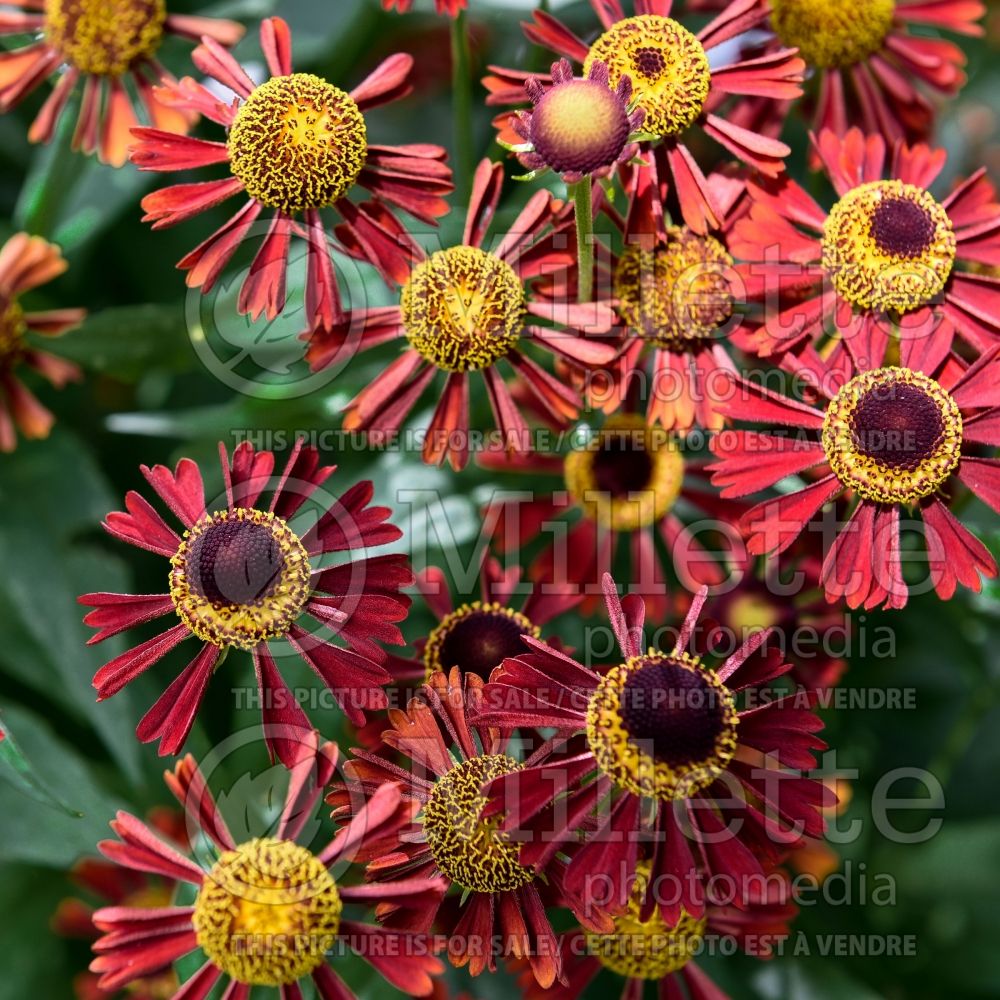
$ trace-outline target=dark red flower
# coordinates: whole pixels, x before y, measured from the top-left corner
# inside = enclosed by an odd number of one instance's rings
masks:
[[[26,338],[26,333],[47,337],[58,337],[79,325],[86,315],[83,309],[61,309],[42,312],[25,312],[18,301],[23,294],[54,279],[65,271],[68,266],[58,247],[41,238],[22,232],[14,235],[0,249],[0,451],[11,452],[16,448],[16,429],[29,438],[43,438],[47,436],[54,421],[53,415],[17,377],[17,369],[22,366],[35,371],[57,388],[80,378],[80,371],[76,365],[33,346]]]
[[[194,904],[141,908],[114,906],[96,911],[93,922],[105,933],[93,946],[97,956],[91,964],[102,989],[116,990],[200,948],[207,961],[173,996],[173,1000],[204,1000],[223,977],[228,978],[227,1000],[247,1000],[255,986],[279,987],[282,1000],[299,1000],[300,982],[310,978],[321,1000],[345,1000],[354,996],[326,958],[329,950],[347,944],[395,988],[416,996],[432,992],[431,976],[443,971],[422,936],[348,920],[343,914],[345,904],[370,905],[372,901],[418,914],[434,904],[444,890],[443,879],[419,878],[361,887],[344,886],[333,869],[353,860],[361,838],[378,834],[390,839],[405,823],[407,813],[396,785],[384,785],[317,854],[297,842],[336,769],[337,747],[330,743],[317,747],[315,737],[301,747],[275,831],[237,845],[192,757],[179,760],[166,782],[187,811],[190,825],[210,840],[217,859],[208,870],[168,844],[135,817],[121,811],[110,825],[119,838],[97,845],[106,858],[130,871],[149,873],[196,887]]]
[[[980,352],[1000,341],[1000,280],[974,272],[978,268],[1000,265],[1000,208],[993,185],[981,169],[939,203],[928,191],[946,163],[946,152],[923,145],[896,147],[886,176],[886,146],[883,138],[853,129],[843,138],[825,130],[813,142],[839,200],[827,212],[797,183],[784,179],[773,185],[749,184],[750,212],[735,224],[728,244],[735,257],[750,263],[741,266],[748,298],[765,302],[769,314],[750,341],[759,354],[782,353],[806,343],[820,344],[833,329],[862,367],[883,354],[897,327],[899,338],[925,340],[920,350],[941,359],[957,334]]]
[[[425,256],[405,278],[398,306],[360,310],[337,324],[316,327],[309,336],[308,359],[315,370],[334,363],[347,352],[360,352],[389,341],[404,341],[402,353],[346,406],[344,428],[387,438],[395,433],[440,372],[447,378],[426,434],[422,452],[424,462],[465,467],[470,451],[469,414],[470,372],[481,372],[505,452],[531,450],[530,431],[501,374],[499,362],[506,361],[553,420],[564,425],[577,414],[580,402],[577,393],[532,359],[524,348],[529,344],[585,367],[609,363],[620,348],[606,336],[614,317],[610,307],[600,303],[556,303],[532,297],[529,281],[573,267],[576,259],[571,230],[572,220],[547,190],[537,192],[491,251],[483,249],[501,195],[503,167],[483,160],[475,175],[462,244]],[[413,241],[400,229],[399,239]]]
[[[766,643],[767,631],[754,635],[714,670],[687,649],[707,594],[699,592],[670,652],[643,648],[644,601],[633,595],[620,600],[609,575],[604,582],[610,621],[624,661],[601,674],[529,636],[530,653],[507,660],[484,690],[481,710],[473,716],[479,726],[555,728],[556,735],[532,757],[532,765],[495,779],[485,788],[484,819],[500,818],[499,830],[517,831],[522,866],[541,866],[565,849],[571,854],[564,887],[570,893],[625,909],[629,902],[637,870],[648,862],[649,910],[655,904],[665,924],[675,928],[683,914],[697,920],[706,913],[708,881],[730,883],[725,895],[740,905],[750,888],[808,836],[819,837],[825,825],[819,810],[833,799],[823,784],[800,773],[815,766],[814,752],[826,746],[816,735],[823,725],[813,710],[814,693],[801,691],[778,694],[768,686],[791,669]]]
[[[58,76],[58,80],[27,135],[31,142],[50,142],[82,78],[85,82],[72,145],[88,155],[96,151],[102,161],[119,167],[126,162],[132,127],[139,125],[135,104],[123,82],[130,77],[135,87],[141,111],[153,126],[182,133],[190,128],[197,116],[162,103],[154,92],[154,83],[170,85],[175,81],[156,58],[164,36],[174,35],[197,41],[207,36],[217,45],[234,45],[242,36],[245,28],[230,20],[169,13],[163,0],[5,0],[3,4],[19,10],[0,14],[0,37],[31,34],[35,39],[27,46],[0,53],[0,111],[7,112],[50,77]]]
[[[442,197],[452,190],[444,149],[430,145],[387,146],[369,143],[365,111],[408,95],[412,56],[394,54],[349,93],[314,75],[293,72],[290,30],[281,18],[264,19],[261,28],[261,45],[270,76],[258,86],[231,54],[207,37],[192,55],[197,68],[237,95],[232,105],[220,101],[208,88],[188,77],[158,90],[159,99],[185,112],[199,113],[226,129],[226,142],[211,142],[160,129],[133,129],[138,141],[129,156],[141,170],[174,172],[225,163],[230,173],[225,179],[172,186],[147,195],[141,203],[155,229],[178,224],[237,195],[249,198],[230,221],[177,264],[188,272],[187,284],[208,293],[266,208],[274,212],[265,237],[240,291],[238,311],[273,318],[285,307],[288,252],[293,234],[303,235],[309,245],[306,308],[309,320],[333,324],[344,318],[321,210],[332,206],[342,221],[337,234],[388,279],[404,280],[410,265],[408,249],[395,237],[399,225],[385,206],[392,205],[431,225],[448,208]],[[361,204],[347,197],[354,187],[366,188],[374,198]]]
[[[86,594],[79,601],[94,608],[84,620],[99,630],[91,644],[172,613],[180,619],[175,625],[105,664],[93,678],[100,700],[112,696],[190,636],[200,640],[202,648],[140,721],[136,734],[144,742],[160,739],[160,754],[177,753],[182,749],[215,668],[233,648],[252,651],[269,750],[291,767],[299,745],[286,734],[310,727],[305,713],[279,672],[267,644],[278,637],[286,640],[330,690],[352,723],[364,724],[364,709],[382,709],[388,704],[382,686],[390,680],[378,642],[403,643],[396,624],[406,616],[410,600],[398,592],[413,581],[405,555],[368,556],[334,565],[318,565],[321,555],[376,547],[399,539],[401,531],[387,522],[390,509],[371,505],[373,484],[361,481],[336,498],[315,496],[335,468],[319,464],[319,451],[298,441],[279,480],[273,482],[274,454],[243,442],[230,457],[219,445],[226,493],[207,508],[201,473],[194,461],[182,458],[174,472],[163,466],[141,467],[145,478],[185,528],[180,537],[136,491],[126,495],[127,512],[111,513],[103,525],[112,536],[170,559],[169,592],[161,595]],[[301,616],[310,616],[325,628],[316,634],[298,624]],[[260,496],[273,486],[271,501],[265,507]],[[351,649],[333,644],[337,634]]]
[[[519,983],[525,1000],[577,1000],[602,971],[609,970],[624,981],[621,1000],[641,1000],[646,982],[655,982],[660,1000],[729,1000],[729,995],[720,989],[697,964],[697,956],[706,942],[724,954],[729,942],[757,958],[766,959],[773,956],[775,945],[787,937],[798,907],[791,902],[788,881],[780,871],[766,883],[762,896],[748,903],[745,908],[709,903],[703,916],[696,919],[685,913],[674,926],[667,925],[657,911],[643,913],[643,877],[637,878],[636,891],[623,915],[614,919],[614,932],[607,934],[586,933],[578,930],[560,937],[566,983],[543,991],[527,973],[520,976]]]
[[[780,174],[790,147],[777,140],[736,123],[741,102],[752,96],[784,102],[800,96],[805,65],[791,49],[748,60],[710,65],[709,53],[757,25],[766,14],[758,0],[737,0],[695,36],[671,16],[672,0],[634,0],[635,16],[627,17],[620,0],[590,0],[604,32],[590,45],[552,15],[538,10],[523,28],[528,39],[589,70],[596,60],[608,64],[612,88],[626,75],[632,79],[634,104],[645,111],[643,131],[660,136],[666,163],[673,181],[686,225],[700,235],[719,226],[720,218],[705,177],[685,143],[684,134],[694,126],[742,161],[771,177]],[[488,104],[503,106],[524,103],[524,84],[531,74],[493,66],[484,83],[490,93]],[[504,113],[497,120],[503,140],[517,142],[517,134],[510,129],[510,114]],[[722,109],[735,96],[735,108]]]
[[[740,520],[751,554],[785,552],[825,505],[844,494],[854,507],[826,554],[821,576],[829,602],[844,598],[851,607],[904,607],[909,593],[900,562],[900,525],[903,512],[922,517],[931,582],[941,597],[949,600],[959,584],[978,591],[982,576],[996,576],[998,567],[987,549],[948,509],[952,475],[994,509],[1000,511],[1000,458],[978,457],[982,449],[1000,446],[1000,344],[970,366],[953,354],[942,354],[939,339],[902,339],[898,366],[884,364],[885,342],[872,349],[870,363],[855,363],[841,344],[823,358],[811,347],[789,359],[816,399],[813,406],[750,381],[738,380],[727,412],[735,419],[768,425],[768,430],[727,430],[714,437],[711,448],[720,460],[708,467],[723,496],[744,497],[803,473],[808,483],[753,506]]]
[[[479,814],[485,802],[479,788],[498,775],[520,773],[523,765],[509,754],[509,732],[472,721],[481,709],[483,682],[476,674],[463,674],[456,666],[447,673],[438,670],[429,678],[419,698],[412,700],[405,711],[391,711],[383,742],[411,762],[409,770],[360,749],[344,769],[370,795],[389,782],[400,782],[411,805],[412,823],[396,844],[387,845],[379,835],[366,838],[362,847],[371,858],[367,875],[376,883],[401,877],[443,877],[461,892],[461,902],[438,913],[439,923],[449,935],[449,958],[456,967],[468,966],[472,975],[495,969],[497,955],[510,954],[527,959],[537,982],[546,988],[561,977],[559,951],[545,906],[568,906],[594,930],[611,930],[606,913],[563,890],[564,864],[558,859],[549,859],[542,876],[541,867],[520,864],[517,844],[498,829],[498,820],[481,821]],[[326,800],[335,807],[335,818],[349,813],[350,789],[336,789]],[[377,912],[388,923],[409,928],[411,919],[382,904]],[[496,925],[502,942],[496,944]],[[437,905],[425,917],[432,919]]]
[[[703,460],[686,458],[676,438],[638,413],[620,411],[590,428],[581,426],[572,448],[565,454],[534,454],[513,463],[497,449],[479,455],[480,464],[497,471],[537,473],[559,484],[537,488],[528,496],[499,494],[489,507],[494,543],[503,552],[523,551],[540,537],[547,540],[527,571],[535,582],[564,588],[585,598],[584,611],[589,614],[599,607],[603,578],[626,547],[630,558],[630,591],[643,597],[658,618],[668,610],[671,580],[676,578],[689,589],[722,583],[726,578],[725,563],[743,552],[742,540],[728,525],[741,511],[709,490]]]

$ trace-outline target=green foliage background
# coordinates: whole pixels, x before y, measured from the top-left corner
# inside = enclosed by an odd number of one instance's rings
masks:
[[[45,790],[6,776],[0,782],[0,1000],[71,997],[71,978],[88,963],[87,947],[52,936],[48,922],[59,899],[70,892],[66,868],[91,852],[118,807],[140,814],[168,799],[154,747],[137,744],[133,726],[177,668],[182,651],[107,703],[96,704],[90,680],[98,665],[126,647],[120,638],[90,649],[75,595],[92,590],[163,590],[163,563],[106,539],[98,523],[140,479],[137,467],[189,455],[204,463],[210,486],[218,486],[216,442],[235,443],[234,431],[335,428],[342,405],[382,367],[393,351],[355,361],[331,386],[298,400],[253,399],[232,392],[201,365],[189,341],[184,280],[173,263],[210,231],[205,218],[159,234],[140,223],[139,198],[159,180],[128,168],[116,171],[69,154],[66,133],[50,148],[29,147],[24,136],[41,96],[0,119],[0,239],[21,228],[60,242],[71,264],[68,274],[34,295],[32,306],[87,306],[91,318],[53,348],[84,366],[87,380],[60,393],[35,387],[60,421],[49,441],[21,443],[14,455],[0,457],[0,700],[4,721]],[[981,597],[962,592],[950,603],[918,597],[903,614],[855,616],[858,629],[893,628],[898,652],[894,660],[861,655],[852,660],[845,686],[914,688],[915,709],[827,713],[829,742],[839,749],[838,765],[860,771],[845,821],[862,820],[863,836],[843,849],[855,866],[851,904],[808,907],[797,925],[813,952],[764,965],[742,958],[707,959],[709,972],[736,998],[823,1000],[1000,996],[1000,809],[1000,592],[994,584]],[[424,13],[403,18],[382,13],[374,0],[236,0],[206,8],[181,0],[170,7],[254,21],[275,11],[290,20],[297,65],[350,87],[392,50],[416,53],[418,94],[370,116],[375,141],[451,143],[446,21]],[[476,508],[495,486],[490,476],[471,467],[462,477],[420,467],[416,455],[377,455],[354,449],[337,455],[339,484],[371,476],[382,500],[395,505],[398,488],[435,488],[444,497],[450,531],[426,539],[431,561],[469,566],[477,534]],[[1000,37],[964,43],[971,60],[969,88],[943,116],[940,134],[954,173],[1000,164],[996,95],[1000,82]],[[896,845],[879,835],[870,818],[871,792],[883,772],[901,766],[931,768],[945,786],[942,832],[925,845]],[[529,47],[517,27],[528,3],[472,0],[478,63],[545,67],[546,57]],[[234,712],[231,687],[251,683],[249,658],[233,654],[217,676],[189,746],[197,756],[233,731],[257,725],[255,712]],[[914,958],[822,957],[817,945],[825,934],[916,934]],[[245,337],[257,362],[283,358],[300,327],[301,277],[287,317],[268,328],[231,320],[228,345]],[[516,985],[503,975],[473,982],[451,971],[449,981],[476,997],[515,997]],[[896,881],[894,906],[858,900],[860,865],[871,886],[883,872]],[[477,152],[496,157],[482,92],[477,84]],[[970,506],[967,519],[1000,550],[1000,526],[984,509]],[[363,997],[388,996],[359,963],[345,974]],[[263,746],[230,762],[232,781],[264,766]],[[509,184],[502,218],[509,218],[531,191]],[[319,716],[325,736],[345,740],[339,712]],[[788,128],[801,177],[806,137],[803,126]],[[568,20],[591,25],[589,4],[559,5]],[[176,44],[165,59],[175,72],[187,72],[187,49]],[[413,638],[432,622],[418,603],[406,629]],[[443,240],[460,236],[462,211],[444,222]],[[259,60],[254,27],[236,54]],[[306,667],[290,660],[287,675],[293,684],[308,683]],[[895,820],[921,828],[929,815],[919,811]],[[578,624],[571,621],[559,634],[579,646]],[[619,989],[610,978],[591,989],[594,997]],[[221,316],[234,293],[224,290],[213,306]],[[368,290],[376,301],[386,293],[369,277]]]

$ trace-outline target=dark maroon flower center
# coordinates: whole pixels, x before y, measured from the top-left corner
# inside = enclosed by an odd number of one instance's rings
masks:
[[[933,454],[941,444],[945,429],[939,405],[919,387],[904,383],[898,383],[871,389],[859,400],[852,417],[851,428],[854,443],[861,454],[890,467],[900,469],[912,468]]]
[[[452,624],[440,644],[439,657],[442,668],[446,671],[456,664],[463,672],[476,674],[486,680],[494,669],[506,658],[524,654],[528,650],[520,638],[525,632],[524,621],[498,611],[476,610]]]
[[[869,233],[881,252],[885,254],[905,258],[916,258],[931,247],[936,231],[935,222],[924,207],[912,200],[904,197],[891,197],[883,200],[873,209]]]
[[[651,47],[643,47],[636,50],[633,57],[635,69],[639,75],[649,79],[656,79],[666,70],[666,64],[663,53],[659,48]]]
[[[271,530],[265,525],[234,519],[226,519],[212,524],[192,541],[185,566],[191,590],[214,604],[253,605],[272,595],[278,586],[285,563],[279,544]]]
[[[643,746],[657,760],[672,766],[691,764],[709,759],[714,754],[717,740],[726,725],[725,708],[721,694],[700,671],[669,661],[650,661],[629,674],[621,691],[620,714],[623,725],[631,739]]]
[[[626,431],[621,433],[608,432],[602,439],[600,448],[594,453],[592,471],[597,490],[617,498],[649,488],[653,470],[653,457],[644,447],[638,435]]]

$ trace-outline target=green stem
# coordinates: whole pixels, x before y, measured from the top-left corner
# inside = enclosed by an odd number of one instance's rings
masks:
[[[471,56],[465,11],[452,20],[451,33],[453,111],[454,117],[454,141],[456,153],[456,186],[462,204],[468,200],[474,168],[473,103],[472,99]]]
[[[589,302],[593,295],[594,252],[592,199],[591,181],[589,177],[585,177],[570,187],[575,204],[576,233],[578,256],[578,302]]]

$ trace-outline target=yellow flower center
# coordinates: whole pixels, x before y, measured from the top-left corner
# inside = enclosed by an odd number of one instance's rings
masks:
[[[943,387],[926,375],[906,368],[888,367],[856,375],[837,394],[827,409],[822,432],[822,443],[832,469],[842,483],[869,501],[888,504],[899,503],[910,504],[935,492],[957,467],[961,453],[963,422],[957,403]]]
[[[519,864],[519,846],[511,841],[508,834],[498,829],[502,816],[481,819],[480,814],[487,801],[481,790],[486,782],[521,769],[521,764],[506,755],[484,755],[472,758],[454,767],[436,782],[424,810],[423,824],[426,841],[437,866],[446,877],[464,889],[487,893],[511,891],[532,881],[533,872]]]
[[[623,152],[630,134],[629,117],[625,106],[616,93],[597,81],[576,79],[555,86],[546,92],[532,112],[530,134],[534,150],[552,170],[562,173],[574,172],[587,175],[614,163]]]
[[[24,344],[24,336],[27,329],[22,308],[16,301],[11,301],[0,315],[0,363],[14,359],[20,354]]]
[[[199,946],[216,966],[239,983],[270,986],[288,985],[308,975],[323,962],[338,933],[343,903],[329,870],[307,849],[291,842],[265,838],[250,841],[222,854],[205,879],[194,904],[193,923]]]
[[[635,886],[625,913],[614,918],[614,932],[607,934],[587,934],[586,941],[588,953],[597,957],[608,968],[626,978],[660,980],[684,967],[695,955],[705,934],[707,917],[696,918],[683,911],[676,925],[670,928],[663,920],[657,907],[647,920],[642,920],[642,900],[645,895],[651,866],[648,862],[640,862],[637,866]]]
[[[603,428],[582,448],[571,452],[565,457],[564,474],[567,490],[589,518],[617,531],[634,531],[658,521],[670,510],[679,495],[683,481],[684,468],[682,456],[669,434],[661,428],[648,426],[638,415],[618,415],[608,419]]]
[[[668,801],[685,798],[708,786],[721,774],[735,753],[738,718],[732,695],[716,675],[697,658],[686,654],[666,655],[652,649],[644,655],[634,657],[608,671],[593,694],[587,709],[587,740],[599,767],[617,786],[636,795]]]
[[[239,508],[204,516],[184,536],[176,554],[171,558],[170,592],[177,613],[196,637],[217,645],[251,649],[262,641],[284,635],[300,614],[310,594],[308,556],[300,540],[280,517],[254,509]]]
[[[726,617],[729,625],[737,635],[744,636],[776,625],[781,619],[781,609],[767,596],[757,593],[748,593],[735,596],[729,603]]]
[[[414,268],[401,293],[400,305],[407,338],[414,349],[438,368],[455,372],[488,368],[509,353],[520,337],[525,310],[523,285],[509,264],[488,252],[470,246],[457,246],[435,253]]]
[[[636,334],[662,347],[683,350],[708,339],[733,316],[733,299],[727,274],[734,261],[719,241],[710,236],[698,236],[684,228],[672,227],[667,230],[667,240],[653,249],[644,249],[634,244],[627,247],[618,259],[614,274],[614,292],[622,319]]]
[[[463,606],[449,614],[431,631],[424,649],[424,659],[428,678],[436,672],[449,670],[456,665],[465,673],[473,673],[486,680],[494,668],[500,665],[505,658],[521,655],[529,651],[520,639],[524,633],[539,638],[542,632],[525,616],[496,602],[486,603],[477,601]]]
[[[798,48],[803,59],[812,67],[821,68],[847,67],[863,61],[881,48],[893,25],[896,0],[771,0],[773,29],[785,45]]]
[[[255,89],[239,109],[229,135],[230,169],[244,184],[249,195],[262,204],[289,214],[333,205],[352,188],[366,162],[368,145],[365,118],[350,95],[317,76],[298,73],[289,76],[273,77]]]
[[[905,313],[930,303],[942,292],[951,273],[956,254],[956,239],[950,218],[942,206],[924,189],[895,180],[869,182],[851,190],[831,209],[824,227],[822,262],[838,293],[857,308]]]
[[[600,60],[609,66],[611,87],[615,88],[623,76],[630,76],[634,88],[633,101],[646,112],[642,130],[663,136],[677,135],[693,123],[701,113],[711,85],[711,72],[705,50],[694,35],[673,19],[656,15],[640,15],[617,22],[594,42],[584,63],[584,70],[588,75],[593,62]]]
[[[165,0],[46,0],[44,30],[47,41],[62,54],[66,61],[85,74],[117,77],[127,72],[138,61],[152,57],[160,47],[166,15]]]

